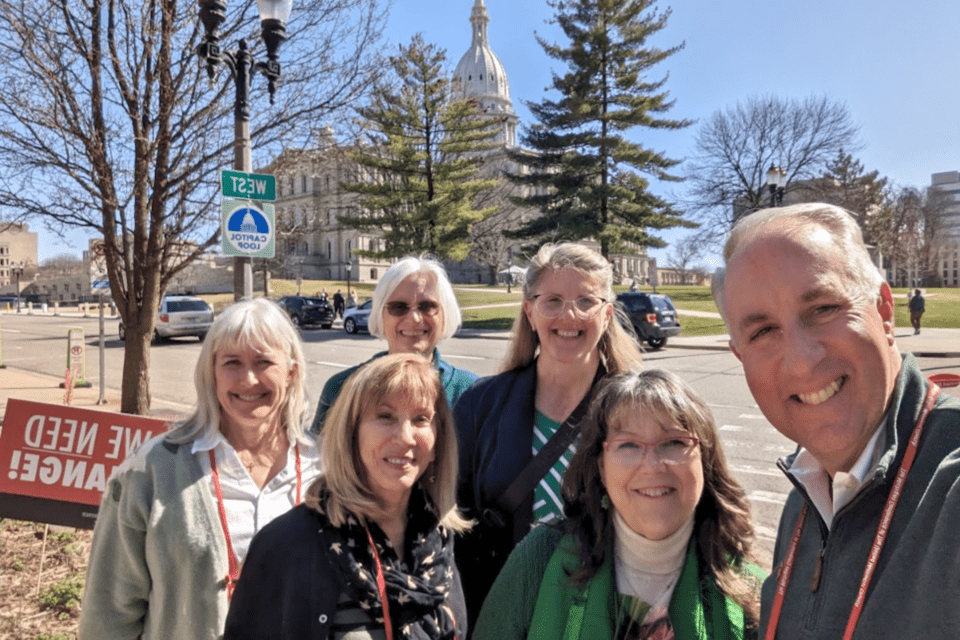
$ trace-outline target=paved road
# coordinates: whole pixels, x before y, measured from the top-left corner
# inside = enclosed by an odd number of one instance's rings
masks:
[[[725,335],[697,338],[683,337],[672,339],[665,350],[646,353],[646,366],[668,368],[693,385],[705,398],[717,420],[729,463],[751,499],[757,536],[757,549],[761,565],[769,566],[779,513],[790,484],[774,467],[775,459],[793,450],[792,444],[771,427],[758,409],[746,385],[739,363],[726,347]],[[66,329],[76,326],[83,328],[87,337],[87,379],[95,385],[91,389],[75,389],[73,405],[96,408],[99,392],[98,319],[66,316],[0,314],[4,370],[0,368],[0,412],[9,396],[61,404],[64,393],[59,387],[65,365]],[[151,386],[155,411],[165,415],[185,414],[196,400],[191,374],[201,345],[195,339],[177,339],[151,349]],[[316,395],[324,379],[346,367],[365,360],[385,347],[383,342],[368,335],[348,336],[340,329],[330,331],[308,330],[303,332],[312,390]],[[495,373],[508,344],[506,332],[465,331],[443,344],[442,353],[451,363],[487,376]],[[928,373],[960,371],[960,330],[924,330],[923,336],[912,336],[912,330],[898,332],[901,350],[921,353],[920,366]],[[118,406],[123,346],[116,335],[116,319],[105,321],[105,409],[116,410]],[[960,387],[945,390],[960,396]]]

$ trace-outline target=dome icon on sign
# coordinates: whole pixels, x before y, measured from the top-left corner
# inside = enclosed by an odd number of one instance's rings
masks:
[[[263,214],[259,210],[252,208],[239,208],[233,212],[230,216],[227,227],[231,231],[237,231],[266,234],[270,234],[270,224]]]

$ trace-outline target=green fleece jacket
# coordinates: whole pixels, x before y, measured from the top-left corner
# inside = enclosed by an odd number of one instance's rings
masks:
[[[613,571],[612,553],[608,554],[605,562],[585,588],[581,589],[569,580],[566,573],[578,565],[575,540],[550,527],[541,526],[533,530],[514,551],[487,597],[473,635],[473,640],[612,640],[617,593]],[[712,582],[699,580],[696,555],[691,545],[669,608],[669,613],[677,640],[740,640],[756,638],[755,631],[745,630],[743,613],[740,607],[723,596]],[[757,588],[765,576],[760,569],[752,565],[745,565],[745,569],[755,578]]]
[[[960,639],[960,553],[958,549],[960,518],[960,400],[942,391],[926,422],[914,462],[905,483],[854,634],[854,640],[919,639]],[[929,384],[912,355],[906,355],[883,424],[884,451],[856,497],[838,512],[829,530],[812,504],[799,544],[792,576],[787,588],[777,632],[777,640],[842,638],[880,521],[880,515],[894,481]],[[790,494],[782,516],[772,566],[782,564],[807,494],[799,484]],[[766,630],[776,589],[776,575],[772,575],[763,586],[761,633]],[[779,463],[788,472],[796,454]],[[820,573],[815,591],[810,588],[816,571]]]

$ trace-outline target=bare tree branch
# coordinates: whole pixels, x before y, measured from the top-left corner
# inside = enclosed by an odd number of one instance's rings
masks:
[[[149,406],[149,342],[160,297],[177,273],[219,241],[219,168],[231,166],[234,85],[221,64],[211,85],[194,51],[202,36],[195,2],[179,0],[35,0],[0,0],[0,56],[5,62],[0,73],[0,217],[10,219],[39,218],[54,232],[73,226],[103,237],[111,292],[127,329],[122,410],[142,414]],[[280,56],[285,69],[276,107],[268,106],[266,81],[255,77],[251,89],[253,147],[263,159],[312,135],[322,119],[340,117],[340,110],[356,101],[377,69],[374,52],[385,17],[377,0],[314,0],[297,3]],[[244,37],[255,57],[264,57],[253,0],[231,3],[221,34],[223,47],[230,51]]]
[[[751,98],[730,108],[716,112],[700,126],[695,139],[695,156],[687,163],[685,172],[690,184],[688,204],[703,223],[703,229],[715,240],[721,239],[739,218],[767,204],[766,172],[773,164],[785,171],[787,194],[799,182],[819,177],[830,160],[843,149],[850,151],[858,149],[859,128],[853,123],[845,105],[825,97],[811,97],[801,100],[766,96]]]

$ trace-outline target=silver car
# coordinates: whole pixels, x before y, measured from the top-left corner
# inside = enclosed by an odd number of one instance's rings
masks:
[[[346,333],[355,334],[360,330],[368,331],[368,322],[371,311],[372,299],[368,299],[363,303],[358,306],[347,309],[343,315],[343,326]]]
[[[156,320],[153,338],[154,342],[173,337],[195,336],[202,342],[213,323],[214,312],[208,303],[200,298],[189,296],[165,296],[161,301]],[[120,340],[125,340],[125,327],[121,319],[118,329]]]

